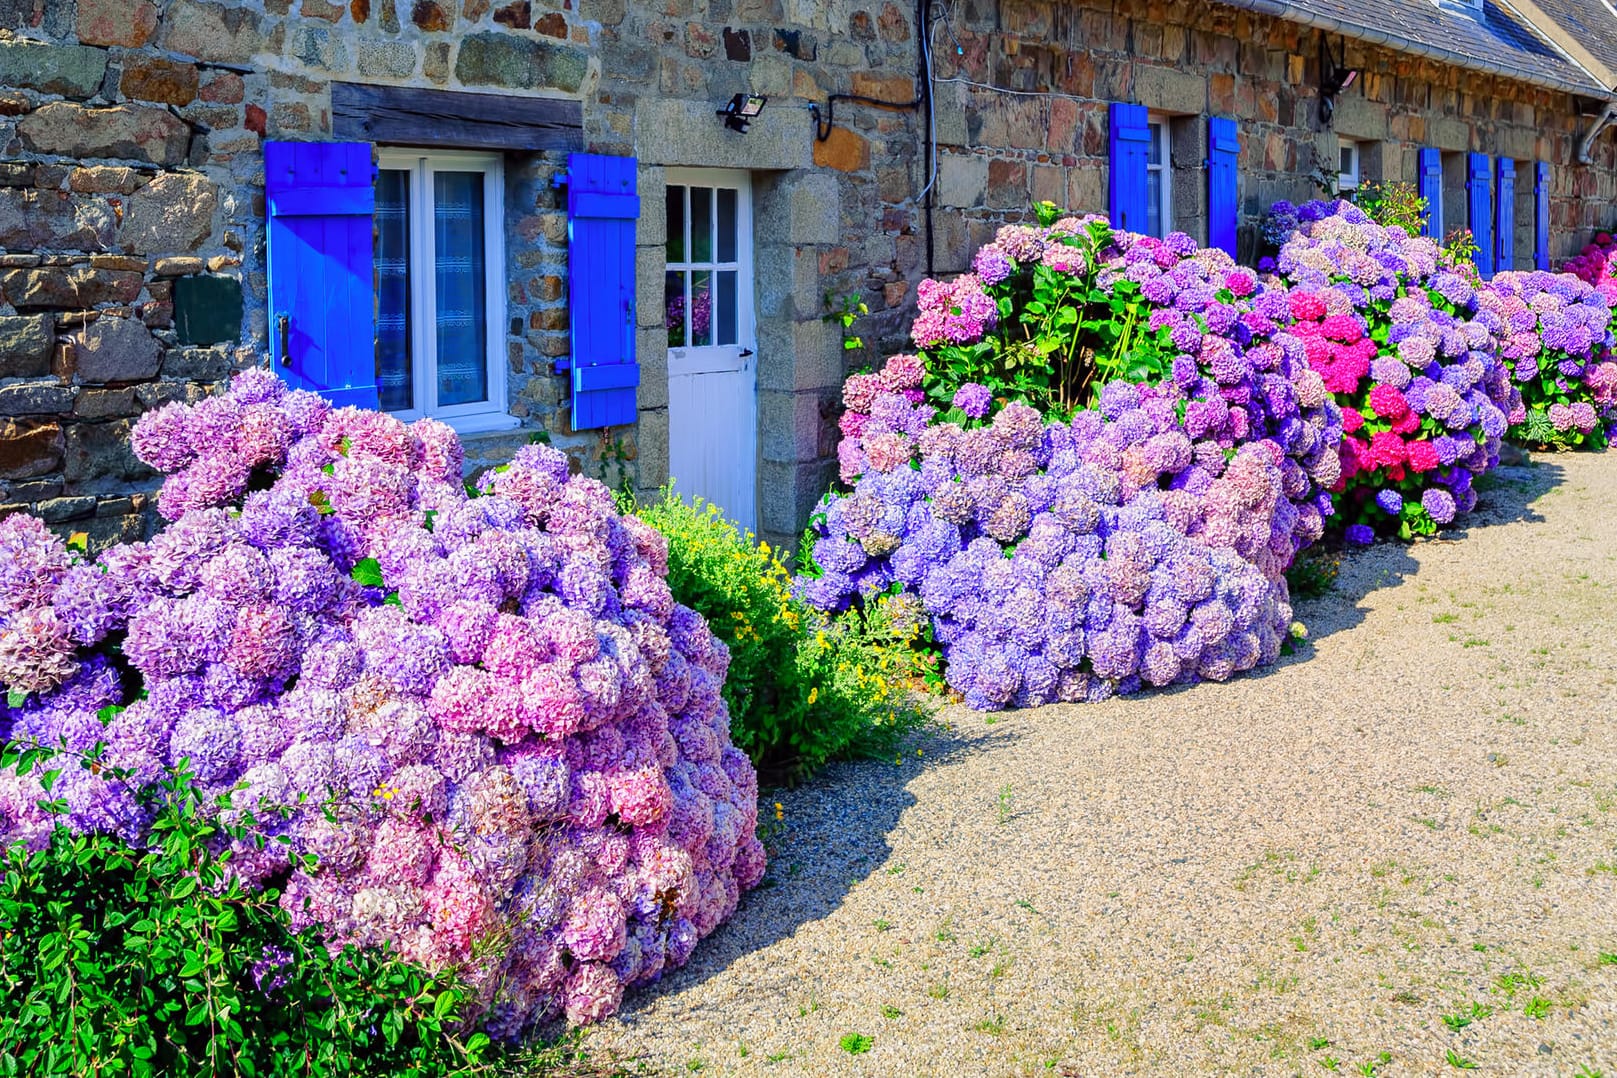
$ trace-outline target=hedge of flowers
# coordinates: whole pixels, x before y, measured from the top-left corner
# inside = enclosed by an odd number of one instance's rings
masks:
[[[756,833],[756,773],[731,742],[721,690],[729,655],[698,615],[675,602],[666,582],[666,545],[648,525],[618,513],[606,486],[569,474],[564,455],[532,445],[469,490],[461,483],[462,449],[448,427],[329,406],[263,372],[246,372],[220,397],[154,411],[135,428],[134,450],[167,477],[158,504],[170,524],[148,543],[119,544],[91,561],[25,515],[0,520],[0,678],[10,691],[0,739],[60,747],[78,761],[0,777],[0,842],[42,845],[57,822],[38,802],[56,798],[70,827],[142,841],[153,809],[134,792],[185,760],[200,783],[250,811],[252,841],[231,848],[233,870],[249,885],[274,881],[296,926],[315,924],[337,945],[387,945],[413,963],[466,976],[491,1034],[506,1037],[560,1012],[579,1024],[611,1013],[624,991],[682,963],[764,873],[764,853]]]
[[[1005,228],[975,259],[973,275],[924,285],[912,336],[922,353],[892,357],[880,372],[848,379],[840,461],[851,491],[829,496],[814,525],[810,570],[798,584],[813,604],[832,611],[895,590],[920,597],[945,655],[949,684],[977,709],[1102,698],[1150,685],[1225,678],[1277,657],[1291,625],[1283,575],[1297,549],[1321,535],[1339,465],[1340,415],[1298,339],[1286,332],[1287,298],[1218,252],[1202,250],[1180,233],[1161,240],[1112,230],[1095,218]]]
[[[1502,339],[1501,354],[1523,396],[1526,416],[1510,430],[1513,439],[1536,446],[1604,448],[1617,417],[1617,365],[1609,357],[1613,343],[1611,297],[1570,273],[1500,272],[1478,291],[1479,308],[1492,319],[1489,327]]]
[[[1280,250],[1275,270],[1290,289],[1291,331],[1306,340],[1309,360],[1342,408],[1344,433],[1337,505],[1350,540],[1368,542],[1376,532],[1429,535],[1475,505],[1473,477],[1497,465],[1500,445],[1510,423],[1525,420],[1521,397],[1499,355],[1496,319],[1478,309],[1482,290],[1459,269],[1447,266],[1435,241],[1376,223],[1362,209],[1345,202],[1312,202],[1293,209],[1297,226]]]
[[[1506,274],[1484,283],[1462,257],[1346,202],[1310,202],[1275,215],[1278,256],[1261,278],[1176,233],[1162,240],[1111,230],[1100,217],[1062,218],[1040,206],[1039,226],[1008,226],[974,256],[971,273],[922,283],[911,337],[918,351],[847,379],[838,456],[844,490],[830,493],[811,524],[801,594],[832,612],[898,593],[921,600],[947,664],[947,679],[971,706],[984,709],[1103,697],[1140,688],[1224,677],[1274,659],[1291,627],[1285,574],[1296,553],[1321,537],[1328,516],[1349,542],[1430,534],[1476,505],[1475,478],[1497,465],[1506,433],[1546,443],[1600,445],[1617,389],[1608,294],[1565,274]]]

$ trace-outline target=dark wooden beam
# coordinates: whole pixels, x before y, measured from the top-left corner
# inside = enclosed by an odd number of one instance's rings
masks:
[[[404,87],[334,82],[331,87],[333,130],[335,137],[370,142],[446,148],[513,150],[583,150],[582,107],[578,100],[530,96],[512,96]]]

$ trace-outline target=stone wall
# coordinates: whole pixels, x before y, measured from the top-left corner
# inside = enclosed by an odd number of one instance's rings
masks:
[[[215,65],[184,62],[146,49],[155,28],[145,6],[102,0],[81,0],[76,9],[48,3],[31,31],[51,33],[55,42],[0,37],[0,499],[0,513],[26,506],[65,531],[85,531],[96,545],[143,534],[153,477],[128,451],[128,432],[139,413],[168,401],[196,399],[251,356],[233,345],[242,320],[241,268],[251,233],[241,225],[247,208],[227,180],[231,159],[257,142],[245,129],[244,81],[237,72]],[[19,20],[5,6],[0,7],[14,29]]]
[[[262,140],[332,138],[330,83],[344,81],[572,97],[584,101],[585,149],[642,157],[642,193],[642,421],[634,428],[573,433],[567,424],[566,383],[552,368],[568,351],[565,203],[550,181],[565,164],[561,153],[507,154],[508,398],[521,430],[466,439],[473,466],[496,463],[539,432],[605,481],[650,492],[667,479],[666,343],[660,327],[662,165],[720,166],[756,170],[758,189],[762,531],[777,542],[795,534],[831,475],[831,426],[846,358],[825,316],[827,293],[859,293],[870,285],[893,326],[920,267],[910,216],[893,215],[919,188],[912,115],[845,106],[832,139],[816,144],[807,104],[837,89],[908,101],[916,93],[912,76],[870,77],[867,70],[915,71],[915,35],[907,6],[760,0],[665,0],[653,5],[614,0],[137,0],[0,0],[0,146],[5,146],[0,203],[0,346],[1,482],[5,507],[31,506],[53,520],[97,517],[96,537],[135,533],[153,478],[127,455],[127,427],[147,406],[210,392],[230,371],[266,356]],[[224,278],[242,289],[239,330],[227,341],[192,343],[172,313],[188,275]],[[771,108],[747,136],[722,130],[714,107],[742,89],[771,94]],[[115,369],[80,358],[99,350],[128,357]]]
[[[127,429],[143,410],[170,399],[193,399],[266,354],[262,140],[331,138],[333,81],[559,96],[582,101],[584,149],[639,157],[640,422],[629,429],[571,432],[556,360],[568,353],[565,202],[551,181],[566,162],[559,152],[506,155],[508,325],[503,343],[514,432],[468,438],[473,464],[495,463],[540,431],[593,475],[648,493],[668,478],[666,335],[661,325],[664,170],[695,165],[749,170],[755,186],[761,533],[777,544],[794,537],[832,476],[840,384],[848,369],[903,344],[917,282],[929,269],[922,192],[931,173],[915,98],[919,40],[913,3],[894,0],[0,0],[0,513],[23,505],[100,541],[139,533],[153,478],[127,454]],[[1241,128],[1243,221],[1247,237],[1272,199],[1308,197],[1315,164],[1335,162],[1337,134],[1367,140],[1366,175],[1410,178],[1422,144],[1554,162],[1556,256],[1572,253],[1594,226],[1611,225],[1617,182],[1610,135],[1591,169],[1568,165],[1584,123],[1570,97],[1350,44],[1346,61],[1366,74],[1339,102],[1334,130],[1317,124],[1317,34],[1213,4],[958,0],[934,29],[938,140],[933,269],[957,270],[996,227],[1044,198],[1087,212],[1106,207],[1106,104],[1127,99],[1186,117],[1172,129],[1175,200],[1192,232],[1205,231],[1205,114],[1236,116]],[[713,110],[738,91],[769,94],[769,106],[746,135],[723,129]],[[872,312],[854,327],[871,347],[845,352],[829,309],[844,296],[859,296]],[[839,102],[828,137],[818,140],[811,108],[835,93],[865,94],[895,108]]]
[[[1132,101],[1187,120],[1175,124],[1172,152],[1176,208],[1205,195],[1205,121],[1189,119],[1216,115],[1236,118],[1242,142],[1240,165],[1243,256],[1255,249],[1257,223],[1274,200],[1318,197],[1311,172],[1336,173],[1339,136],[1367,143],[1365,178],[1414,181],[1419,147],[1552,162],[1552,256],[1557,262],[1579,250],[1594,229],[1617,222],[1617,141],[1608,134],[1599,144],[1593,166],[1570,165],[1588,121],[1574,97],[1348,41],[1344,62],[1364,74],[1337,102],[1332,126],[1318,122],[1319,32],[1216,4],[1171,0],[1142,4],[1088,0],[961,0],[939,56],[939,88],[940,196],[950,216],[964,213],[967,237],[944,244],[952,269],[1002,221],[1022,218],[1030,201],[1050,200],[1077,210],[1103,212],[1107,204],[1107,105],[1114,101]],[[1205,220],[1191,213],[1188,231],[1205,241]],[[1448,207],[1449,225],[1464,224],[1464,204]],[[1531,192],[1531,175],[1517,185]]]

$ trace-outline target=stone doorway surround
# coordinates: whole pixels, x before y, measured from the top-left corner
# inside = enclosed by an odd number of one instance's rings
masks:
[[[640,218],[637,232],[638,352],[642,370],[639,391],[639,488],[645,497],[668,479],[668,376],[662,293],[666,235],[665,200],[667,167],[727,168],[749,171],[753,177],[754,295],[758,341],[758,532],[771,546],[792,547],[814,506],[835,477],[835,416],[845,366],[837,328],[827,320],[820,274],[820,249],[839,243],[841,215],[836,175],[813,164],[813,120],[801,105],[769,105],[745,134],[725,129],[710,102],[661,99],[639,101],[635,113],[634,147],[639,163]]]

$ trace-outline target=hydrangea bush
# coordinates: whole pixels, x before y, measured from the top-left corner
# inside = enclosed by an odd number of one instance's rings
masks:
[[[1479,308],[1501,341],[1501,354],[1527,406],[1524,419],[1510,428],[1511,438],[1535,446],[1604,448],[1617,417],[1617,363],[1612,362],[1612,296],[1570,273],[1512,272],[1495,274],[1478,292]]]
[[[1284,574],[1298,548],[1320,537],[1337,475],[1341,417],[1298,339],[1283,329],[1289,313],[1284,294],[1178,233],[1162,240],[1112,230],[1091,217],[1007,228],[975,257],[973,274],[924,285],[912,337],[922,354],[894,356],[880,371],[848,379],[840,461],[850,492],[828,496],[812,527],[812,564],[798,585],[813,604],[834,611],[893,592],[920,597],[945,656],[949,683],[975,708],[1098,699],[1152,685],[1225,678],[1278,656],[1291,623]]]
[[[1606,232],[1599,232],[1583,250],[1564,264],[1563,269],[1592,285],[1603,294],[1611,305],[1617,306],[1617,238]]]
[[[136,425],[134,451],[167,477],[157,504],[170,524],[148,543],[120,544],[90,561],[25,515],[0,520],[0,677],[10,692],[0,739],[57,746],[87,762],[61,770],[50,789],[71,827],[143,842],[151,811],[132,791],[184,760],[206,790],[234,793],[268,843],[234,842],[228,863],[247,886],[274,881],[295,927],[318,926],[333,944],[388,945],[406,960],[466,977],[491,1034],[505,1038],[557,1013],[578,1024],[610,1014],[624,991],[682,963],[763,874],[753,766],[730,742],[722,693],[729,653],[699,615],[675,602],[666,583],[667,546],[650,526],[618,513],[606,486],[570,474],[563,454],[535,444],[467,490],[458,440],[443,424],[340,409],[256,370],[194,407],[167,405]],[[48,772],[0,776],[0,841],[42,847],[57,819],[39,806]],[[109,781],[92,757],[136,778],[130,785]]]
[[[1478,287],[1463,273],[1445,267],[1435,241],[1376,224],[1364,211],[1348,202],[1314,202],[1295,208],[1298,226],[1282,248],[1275,269],[1290,289],[1291,332],[1305,340],[1308,360],[1342,408],[1341,474],[1336,486],[1338,506],[1349,540],[1367,542],[1378,532],[1404,536],[1432,533],[1475,505],[1474,478],[1497,464],[1499,447],[1509,425],[1526,419],[1521,396],[1499,354],[1498,334],[1488,313],[1479,313]]]
[[[1102,217],[1062,218],[1042,227],[1008,226],[973,257],[974,271],[950,282],[924,281],[911,337],[921,353],[891,358],[880,372],[855,375],[845,385],[839,462],[842,481],[852,484],[868,467],[883,472],[915,455],[919,434],[934,422],[968,424],[987,418],[1006,401],[1019,401],[1054,419],[1097,404],[1104,385],[1113,381],[1152,385],[1186,438],[1229,453],[1248,441],[1272,440],[1286,456],[1287,495],[1295,504],[1295,548],[1319,538],[1330,503],[1319,495],[1338,479],[1339,416],[1307,362],[1303,343],[1284,329],[1289,315],[1283,291],[1263,284],[1219,249],[1201,249],[1183,232],[1159,239],[1109,228]]]

